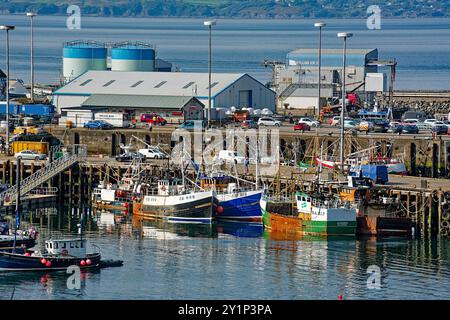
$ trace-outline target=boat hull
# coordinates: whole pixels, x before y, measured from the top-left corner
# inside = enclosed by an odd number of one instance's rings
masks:
[[[213,207],[215,203],[215,199],[212,192],[200,192],[202,193],[197,193],[173,196],[146,196],[141,201],[133,203],[133,214],[140,218],[163,219],[172,222],[195,223],[209,223],[212,221],[214,212]]]
[[[263,190],[257,191],[250,191],[237,193],[221,194],[215,196],[218,205],[216,218],[222,220],[233,220],[247,222],[257,222],[261,223],[262,219],[262,213],[260,203]]]
[[[264,227],[274,231],[297,233],[308,235],[328,236],[332,235],[341,236],[355,236],[356,230],[356,221],[315,221],[302,219],[297,216],[291,216],[273,213],[264,211],[263,218]]]
[[[67,270],[68,267],[73,265],[77,266],[81,269],[94,269],[100,267],[101,253],[89,254],[85,258],[66,257],[50,257],[26,256],[22,254],[16,254],[4,252],[0,252],[0,271],[54,271]],[[88,259],[92,261],[91,265],[82,266],[81,261]],[[41,263],[41,258],[51,262],[51,266],[49,267]]]

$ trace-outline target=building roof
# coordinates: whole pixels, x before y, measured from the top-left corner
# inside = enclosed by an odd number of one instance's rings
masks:
[[[82,103],[81,107],[118,107],[141,108],[150,108],[173,109],[179,110],[191,101],[191,100],[196,98],[192,96],[161,96],[139,95],[113,94],[95,94],[90,96],[87,100]]]
[[[195,96],[201,98],[208,97],[208,85],[209,87],[208,73],[161,72],[139,72],[117,71],[88,71],[54,92],[55,95],[78,95],[111,94],[137,95],[164,96],[185,96],[190,97]],[[226,73],[213,73],[211,93],[213,97],[245,75],[246,74]]]

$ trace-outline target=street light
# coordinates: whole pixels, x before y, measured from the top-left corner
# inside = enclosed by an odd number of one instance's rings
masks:
[[[30,21],[31,25],[30,24],[31,30],[31,76],[31,93],[30,97],[32,102],[34,102],[34,54],[33,56],[34,51],[33,26],[33,19],[37,14],[33,12],[29,12],[25,14],[29,17],[30,17]]]
[[[341,117],[340,121],[341,125],[340,136],[340,160],[341,170],[343,170],[344,166],[344,120],[346,104],[345,102],[346,98],[346,88],[345,90],[346,82],[346,54],[347,42],[347,38],[350,38],[354,35],[351,33],[338,33],[337,36],[339,38],[343,38],[344,40],[343,57],[343,62],[342,85],[342,89],[341,87],[342,95],[342,100]]]
[[[5,30],[6,32],[6,65],[7,69],[6,90],[6,121],[7,125],[6,132],[6,144],[5,142],[6,154],[10,153],[9,152],[9,82],[10,78],[9,73],[9,31],[14,30],[16,26],[8,25],[0,25],[0,30]]]
[[[321,89],[321,61],[322,41],[322,30],[326,25],[327,24],[323,22],[319,22],[314,24],[314,27],[319,28],[319,42],[318,61],[318,108],[316,116],[317,116],[317,113],[320,117],[320,109]]]
[[[210,127],[211,117],[211,79],[212,59],[212,26],[216,25],[216,21],[212,20],[208,20],[210,21],[204,21],[204,25],[208,27],[209,29],[209,68],[208,66],[209,72],[208,70],[209,76],[208,97],[208,103],[207,116],[208,128]]]

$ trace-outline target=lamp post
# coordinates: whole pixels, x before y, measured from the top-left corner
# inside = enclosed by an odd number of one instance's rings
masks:
[[[209,78],[208,93],[208,100],[207,119],[207,124],[208,128],[210,127],[211,117],[211,79],[212,59],[212,26],[216,25],[216,21],[212,20],[208,21],[204,21],[204,25],[208,27],[209,29],[209,51],[208,74]]]
[[[31,18],[30,19],[31,37],[31,53],[30,51],[31,57],[31,91],[30,98],[33,103],[34,101],[34,46],[33,27],[33,19],[37,14],[33,12],[28,12],[26,15]]]
[[[9,71],[9,31],[14,30],[16,26],[8,25],[0,25],[0,30],[5,30],[6,32],[6,65],[7,69],[6,90],[6,120],[7,124],[6,133],[6,144],[5,142],[6,154],[10,153],[9,152],[9,82],[10,78]]]
[[[319,28],[319,42],[318,61],[318,105],[316,117],[318,114],[320,117],[320,110],[321,90],[321,63],[322,43],[322,30],[326,25],[327,24],[323,22],[319,22],[314,24],[314,27]]]
[[[354,35],[351,33],[338,33],[336,37],[344,39],[343,58],[342,86],[341,90],[342,94],[342,103],[340,125],[341,123],[340,138],[340,166],[342,171],[344,167],[344,120],[346,104],[345,99],[346,101],[346,88],[345,90],[346,82],[346,57],[347,43],[347,39],[352,37]]]

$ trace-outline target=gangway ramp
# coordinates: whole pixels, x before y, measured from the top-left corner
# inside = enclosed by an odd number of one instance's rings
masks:
[[[71,154],[66,154],[52,162],[20,182],[20,196],[22,197],[60,173],[63,172],[77,163],[85,160],[87,153],[86,145],[74,145]],[[4,204],[10,203],[15,201],[17,197],[17,185],[15,185],[0,194],[0,201]]]

